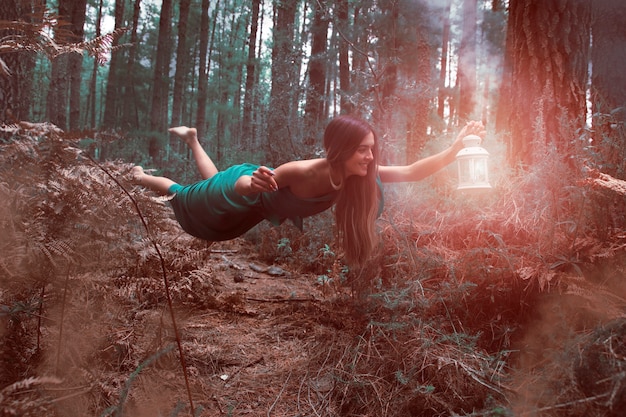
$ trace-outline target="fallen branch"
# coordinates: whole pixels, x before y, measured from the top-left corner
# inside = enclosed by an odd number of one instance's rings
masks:
[[[286,298],[266,299],[260,298],[246,297],[245,299],[248,301],[264,302],[271,303],[294,302],[314,302],[318,301],[316,299],[311,297],[309,298]]]
[[[587,182],[595,186],[599,186],[613,191],[626,196],[626,181],[616,178],[604,173],[594,170],[591,173],[591,178],[589,178]]]

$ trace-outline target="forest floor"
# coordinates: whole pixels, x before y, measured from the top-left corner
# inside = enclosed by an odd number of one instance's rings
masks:
[[[240,239],[209,245],[182,232],[167,204],[125,180],[130,165],[113,161],[97,164],[54,130],[46,129],[34,138],[7,127],[8,140],[0,146],[0,350],[0,416],[206,416],[343,417],[466,416],[617,417],[626,406],[626,236],[624,215],[626,182],[602,174],[574,181],[565,164],[560,174],[552,160],[512,183],[498,183],[491,194],[479,201],[450,192],[445,185],[385,190],[388,207],[379,221],[381,251],[361,272],[347,270],[334,250],[330,215],[325,213],[306,220],[304,233],[286,224],[278,228],[260,225]]]
[[[378,316],[355,298],[349,287],[327,285],[312,274],[304,274],[259,260],[254,246],[242,238],[205,247],[203,260],[196,263],[194,271],[169,282],[174,312],[186,369],[184,373],[163,285],[157,276],[139,279],[124,276],[89,274],[73,278],[69,284],[73,289],[64,300],[63,336],[59,334],[59,317],[42,329],[45,356],[39,369],[55,369],[62,379],[41,381],[47,388],[21,391],[21,402],[30,397],[30,406],[22,409],[15,400],[3,411],[27,409],[26,415],[37,415],[37,411],[59,416],[136,416],[191,415],[189,404],[194,403],[196,416],[478,416],[561,415],[560,406],[570,410],[569,399],[554,407],[540,397],[552,395],[551,379],[568,375],[572,382],[562,382],[562,398],[572,395],[574,376],[568,372],[561,375],[548,368],[564,366],[555,351],[564,353],[580,347],[580,342],[564,342],[563,332],[574,333],[570,318],[577,316],[578,303],[563,297],[543,306],[543,331],[535,325],[526,327],[527,337],[511,335],[519,341],[511,344],[509,353],[525,345],[533,359],[532,367],[506,356],[491,356],[467,340],[446,341],[450,336],[428,326],[411,307],[393,321],[384,312]],[[420,323],[413,329],[405,329],[408,316]],[[579,406],[598,398],[583,395]],[[569,323],[563,327],[550,325],[555,319]],[[606,368],[589,377],[606,376]],[[547,361],[539,372],[535,363]],[[587,415],[612,415],[596,411]],[[625,335],[626,324],[616,340]],[[412,377],[419,380],[418,384],[408,382]],[[598,399],[608,399],[605,391]]]

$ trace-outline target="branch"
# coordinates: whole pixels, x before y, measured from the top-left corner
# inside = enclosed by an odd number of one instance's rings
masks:
[[[595,186],[599,186],[613,191],[626,196],[626,181],[613,177],[609,175],[596,170],[592,170],[590,177],[584,182]]]

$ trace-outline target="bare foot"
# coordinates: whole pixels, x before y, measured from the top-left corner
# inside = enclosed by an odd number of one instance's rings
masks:
[[[130,174],[131,176],[131,181],[135,184],[141,184],[141,181],[144,175],[146,175],[142,167],[140,166],[134,166],[131,170]]]
[[[180,137],[183,141],[189,145],[193,142],[197,140],[197,132],[196,128],[190,128],[186,126],[180,126],[174,127],[168,129],[169,132],[174,134]]]

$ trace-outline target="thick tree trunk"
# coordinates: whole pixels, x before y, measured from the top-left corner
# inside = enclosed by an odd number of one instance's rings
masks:
[[[589,48],[590,4],[587,0],[560,0],[547,2],[542,0],[511,0],[508,28],[504,78],[500,95],[505,113],[498,114],[498,130],[509,132],[509,162],[514,166],[520,163],[524,165],[530,164],[544,156],[548,150],[553,149],[563,156],[571,152],[568,147],[576,130],[584,125],[586,109],[585,97]]]
[[[594,0],[593,5],[593,13],[592,34],[593,38],[592,53],[592,88],[594,141],[602,156],[603,169],[608,173],[626,179],[626,79],[624,75],[626,67],[626,34],[624,30],[626,26],[626,3],[622,0]]]

